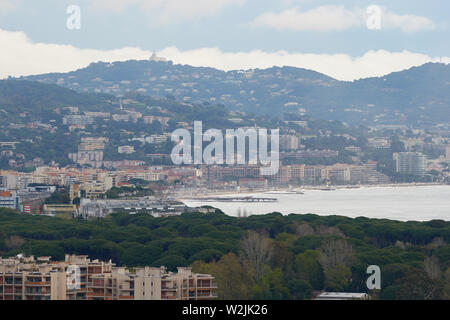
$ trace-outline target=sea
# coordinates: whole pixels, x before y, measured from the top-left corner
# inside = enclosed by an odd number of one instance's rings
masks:
[[[450,221],[450,185],[444,185],[432,186],[410,186],[343,188],[331,190],[302,190],[303,194],[295,194],[287,192],[254,193],[250,194],[240,193],[220,195],[221,198],[228,197],[242,197],[247,196],[269,198],[276,198],[278,202],[258,203],[228,202],[214,202],[184,199],[184,203],[189,206],[199,206],[208,205],[219,209],[229,216],[260,215],[275,212],[279,212],[285,215],[292,214],[315,214],[323,216],[330,215],[339,215],[353,218],[362,217],[403,221],[428,221],[436,219]]]

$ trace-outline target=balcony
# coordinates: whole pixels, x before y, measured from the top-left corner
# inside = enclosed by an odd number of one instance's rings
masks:
[[[46,282],[40,282],[26,281],[25,284],[27,286],[51,286],[51,284]]]
[[[86,295],[88,297],[98,297],[103,298],[105,296],[103,292],[87,292]]]
[[[175,291],[177,290],[177,286],[172,286],[174,287],[162,287],[161,290],[166,291]]]

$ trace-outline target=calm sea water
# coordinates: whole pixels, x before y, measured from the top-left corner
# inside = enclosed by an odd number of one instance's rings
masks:
[[[304,194],[253,194],[251,196],[277,198],[279,202],[273,203],[242,203],[214,202],[184,201],[187,206],[196,206],[209,205],[220,209],[228,215],[237,216],[239,211],[246,211],[248,215],[266,214],[273,212],[280,212],[284,214],[296,213],[300,214],[311,213],[319,215],[340,215],[354,218],[362,216],[372,218],[383,218],[402,221],[427,221],[435,219],[450,221],[450,186],[416,186],[412,187],[365,187],[357,189],[339,189],[331,191],[306,190]],[[236,194],[228,196],[244,196],[249,194]]]

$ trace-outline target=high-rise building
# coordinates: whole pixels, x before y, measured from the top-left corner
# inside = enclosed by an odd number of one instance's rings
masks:
[[[425,175],[426,171],[427,161],[426,156],[420,153],[408,152],[403,152],[394,154],[394,159],[396,163],[396,172],[403,174],[405,174],[417,176],[421,176]]]
[[[280,148],[282,151],[286,151],[297,150],[299,147],[299,139],[297,136],[291,135],[281,135],[280,138]]]

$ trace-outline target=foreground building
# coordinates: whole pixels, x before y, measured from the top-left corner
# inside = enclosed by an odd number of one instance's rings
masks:
[[[314,300],[370,300],[370,296],[366,293],[356,293],[336,292],[322,292],[315,297]]]
[[[86,256],[66,255],[65,262],[53,262],[50,257],[24,257],[20,255],[14,258],[0,259],[0,300],[209,300],[217,298],[215,292],[217,288],[211,275],[192,273],[190,268],[179,268],[177,273],[167,272],[165,268],[137,268],[131,271],[126,268],[117,267],[111,262],[102,262],[98,260],[91,260]]]

